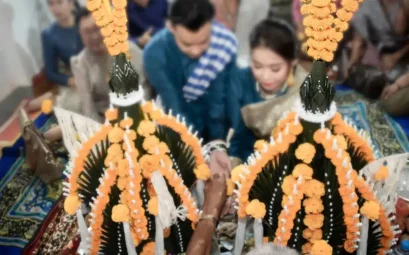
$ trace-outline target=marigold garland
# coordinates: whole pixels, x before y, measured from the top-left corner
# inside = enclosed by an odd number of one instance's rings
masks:
[[[109,201],[109,195],[111,188],[114,184],[117,176],[117,170],[114,168],[105,171],[105,176],[102,182],[97,189],[98,195],[91,207],[91,219],[90,230],[91,228],[90,234],[91,238],[90,250],[89,254],[94,255],[98,254],[99,248],[101,244],[101,239],[102,233],[101,229],[103,221],[104,216],[103,211]],[[115,216],[114,219],[122,219],[122,217],[117,218]],[[119,208],[120,210],[124,208]]]
[[[363,154],[365,160],[369,163],[374,161],[375,159],[373,155],[373,150],[371,146],[369,145],[367,141],[358,134],[355,131],[351,126],[346,124],[342,117],[340,113],[337,113],[331,121],[331,123],[334,127],[334,134],[338,135],[342,135],[349,141],[354,145],[355,149],[359,149]]]
[[[151,119],[160,125],[170,128],[181,135],[181,140],[189,146],[192,150],[196,160],[195,169],[195,173],[198,179],[206,180],[210,175],[210,170],[205,162],[204,158],[202,154],[200,142],[194,133],[193,135],[189,129],[182,123],[178,121],[175,117],[169,115],[165,116],[162,111],[158,108],[151,102],[146,102],[142,107],[143,112],[148,115]],[[148,127],[145,128],[148,129]]]
[[[82,180],[78,179],[79,176],[84,169],[85,162],[92,148],[97,144],[104,140],[112,128],[112,126],[106,123],[101,130],[97,132],[94,136],[82,144],[82,146],[78,153],[77,157],[75,158],[71,174],[69,177],[69,190],[68,195],[69,199],[64,202],[64,207],[69,214],[74,214],[76,210],[80,207],[77,191],[78,191],[79,185]]]
[[[293,171],[293,175],[290,175],[284,178],[282,185],[283,194],[284,192],[282,203],[283,208],[278,218],[279,219],[278,226],[276,232],[276,236],[274,242],[281,245],[287,245],[288,240],[291,238],[291,233],[294,223],[293,223],[297,213],[301,208],[301,201],[304,196],[305,186],[304,188],[305,179],[311,179],[312,172],[305,172],[306,176],[304,177],[301,172],[296,171],[297,165]],[[297,176],[296,179],[292,176],[294,175]]]
[[[294,143],[296,139],[296,135],[300,134],[303,130],[301,125],[299,122],[295,112],[290,112],[287,117],[279,122],[278,126],[273,135],[272,140],[269,144],[263,144],[263,148],[261,151],[257,152],[259,155],[249,160],[249,166],[241,165],[232,170],[232,178],[233,182],[238,183],[238,199],[239,203],[238,214],[239,218],[243,218],[247,216],[246,208],[249,203],[249,194],[251,187],[252,187],[257,176],[262,170],[265,165],[271,160],[272,160],[281,153],[283,153],[288,150],[290,144]]]
[[[342,9],[336,10],[336,5],[329,0],[303,0],[304,3],[301,8],[301,13],[305,16],[303,22],[304,26],[306,27],[305,32],[309,38],[306,43],[308,47],[307,53],[316,60],[322,59],[327,62],[332,62],[337,46],[337,44],[342,38],[342,33],[348,29],[348,22],[352,17],[353,13],[358,9],[358,2],[355,0],[342,0]]]
[[[87,3],[87,7],[91,12],[96,21],[97,25],[101,28],[101,32],[104,37],[104,42],[108,49],[109,54],[112,56],[118,55],[122,53],[128,53],[129,47],[127,40],[128,36],[127,29],[126,2],[125,0],[118,0],[112,1],[112,7],[109,0],[88,0]]]
[[[344,219],[347,228],[347,232],[351,233],[351,235],[345,239],[344,247],[348,252],[352,252],[356,250],[355,243],[358,236],[353,235],[357,232],[356,226],[360,225],[359,217],[355,217],[358,213],[358,203],[357,205],[358,198],[355,192],[355,185],[352,173],[355,171],[351,167],[349,155],[343,150],[336,145],[337,138],[331,135],[327,129],[316,130],[314,137],[318,137],[321,132],[328,133],[327,137],[322,140],[316,141],[317,143],[321,143],[324,148],[326,157],[330,159],[336,168],[336,173],[340,187],[341,198],[343,202]],[[345,190],[348,192],[341,192],[341,190]]]

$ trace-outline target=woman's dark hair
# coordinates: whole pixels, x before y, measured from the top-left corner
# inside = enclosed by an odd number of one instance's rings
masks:
[[[298,41],[296,37],[295,33],[292,27],[286,22],[282,20],[276,19],[267,19],[260,22],[253,30],[250,36],[250,46],[252,50],[258,47],[262,46],[272,50],[284,58],[288,60],[292,60],[298,57]]]
[[[170,10],[169,17],[170,22],[174,25],[180,25],[188,29],[188,30],[196,32],[205,24],[213,19],[215,14],[215,10],[213,4],[208,0],[176,0],[172,5]]]
[[[89,17],[91,14],[89,10],[86,8],[82,7],[78,9],[75,14],[75,23],[78,27],[80,22],[83,18]]]

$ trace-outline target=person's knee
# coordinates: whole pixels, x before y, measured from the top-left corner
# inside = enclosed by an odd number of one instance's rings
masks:
[[[387,113],[392,116],[397,116],[408,115],[409,113],[409,93],[403,93],[404,91],[400,92],[396,92],[402,94],[394,95],[392,96],[387,99],[383,99],[379,102],[383,110]]]

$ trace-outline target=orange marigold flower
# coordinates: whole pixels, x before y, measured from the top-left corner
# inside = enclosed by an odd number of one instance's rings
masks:
[[[139,160],[140,165],[143,171],[143,174],[144,178],[149,179],[150,179],[152,173],[160,169],[160,163],[158,158],[151,155],[143,155]]]
[[[282,186],[283,193],[287,195],[292,195],[293,193],[294,185],[296,184],[296,180],[293,176],[289,175],[290,176],[286,176],[283,181]]]
[[[108,137],[108,138],[111,143],[118,143],[122,141],[123,139],[124,134],[124,130],[117,126],[116,126],[109,132]]]
[[[344,9],[339,9],[336,14],[337,14],[337,17],[342,21],[348,22],[349,21],[352,19],[353,13],[351,12],[349,12]]]
[[[353,13],[357,11],[359,6],[358,2],[355,0],[343,0],[342,3],[343,8],[347,11]]]
[[[303,129],[302,125],[301,124],[297,124],[291,123],[289,127],[289,132],[294,135],[296,136],[302,133]]]
[[[301,10],[301,14],[306,15],[310,13],[309,10],[312,6],[312,5],[307,4],[303,4],[301,7],[300,12]]]
[[[381,166],[377,172],[375,174],[375,178],[377,181],[386,180],[386,179],[388,176],[389,172],[387,167],[385,166]]]
[[[126,31],[123,33],[118,33],[116,36],[119,42],[123,42],[127,40],[128,38],[128,33],[127,35]],[[126,54],[129,54],[129,53],[130,52],[126,52]],[[130,57],[132,56],[129,55],[129,59],[130,61]]]
[[[122,152],[120,144],[111,144],[107,151],[110,156],[113,156],[122,155]]]
[[[156,148],[159,144],[160,143],[159,139],[155,136],[150,136],[146,137],[143,143],[143,148],[151,154],[155,154],[156,150]]]
[[[124,9],[127,5],[127,1],[125,0],[114,0],[116,1],[112,1],[112,3],[115,9]]]
[[[312,230],[319,229],[323,226],[324,217],[323,214],[309,214],[305,216],[304,221],[303,221],[306,226]]]
[[[159,212],[159,208],[157,207],[159,207],[158,200],[157,196],[154,196],[153,198],[152,196],[148,203],[148,210],[150,214],[157,216]]]
[[[125,131],[125,135],[128,139],[129,140],[132,148],[135,148],[134,142],[133,144],[131,141],[137,140],[136,139],[137,136],[135,131],[133,130],[129,130],[131,129]]]
[[[162,142],[161,141],[157,147],[157,153],[160,155],[166,155],[164,154],[169,153],[169,149],[166,143]]]
[[[110,47],[108,47],[108,51],[111,56],[116,56],[120,54],[121,50],[120,46],[117,45],[119,44],[116,44]]]
[[[326,241],[322,240],[317,240],[319,241],[314,241],[311,250],[311,255],[325,255],[332,254],[332,248]]]
[[[133,123],[133,119],[128,117],[129,118],[123,119],[120,123],[120,127],[123,127],[121,128],[126,129],[127,126],[130,127],[132,126],[134,122]]]
[[[310,254],[311,248],[312,248],[312,244],[308,242],[309,243],[304,244],[302,247],[302,254]]]
[[[261,152],[264,148],[267,143],[266,144],[265,140],[258,140],[254,145],[255,150]]]
[[[313,138],[316,143],[321,144],[322,142],[325,138],[327,133],[327,129],[317,129],[319,130],[315,131]]]
[[[332,0],[312,0],[311,3],[314,6],[321,7],[328,6],[331,1]]]
[[[233,169],[231,173],[231,178],[233,182],[241,182],[240,174],[243,174],[246,168],[244,165],[239,165]]]
[[[265,204],[256,199],[254,200],[253,200],[247,205],[246,209],[246,213],[256,219],[260,219],[264,218],[266,211]]]
[[[105,116],[108,121],[113,121],[117,119],[118,117],[118,109],[114,108],[113,109],[109,109],[105,111]]]
[[[125,222],[129,221],[129,209],[126,205],[120,204],[119,205],[115,205],[112,210],[112,214],[111,216],[113,221],[116,222]]]
[[[125,188],[128,183],[128,179],[125,177],[119,177],[117,180],[117,186],[121,191],[125,189]]]
[[[294,169],[292,173],[292,175],[296,178],[298,178],[300,176],[307,180],[312,179],[313,171],[313,169],[307,165],[300,163],[302,164],[297,164]]]
[[[155,124],[153,122],[144,120],[143,122],[142,120],[138,127],[137,132],[138,134],[142,136],[147,137],[155,133],[156,129]]]
[[[102,37],[107,37],[111,36],[114,32],[114,25],[111,23],[106,26],[101,28],[101,34],[104,36]]]
[[[321,213],[324,209],[323,203],[321,199],[314,197],[315,198],[311,198],[304,200],[303,204],[305,208],[305,212],[308,214],[313,213]]]
[[[42,101],[41,110],[41,112],[48,115],[49,114],[53,111],[53,104],[52,100],[48,99],[46,99]]]
[[[324,184],[314,179],[306,181],[305,186],[305,195],[308,197],[320,197],[324,196],[325,192],[325,188]]]
[[[366,202],[365,202],[360,211],[362,215],[364,215],[369,219],[373,221],[375,221],[379,219],[379,215],[380,207],[378,203],[374,201],[368,201]]]
[[[306,163],[308,164],[311,163],[313,158],[314,158],[316,151],[315,147],[311,144],[309,143],[306,143],[299,145],[295,152],[295,157],[296,155],[297,159],[301,160]]]
[[[104,38],[104,43],[107,47],[111,47],[117,44],[118,43],[118,39],[113,35],[112,36]]]
[[[88,10],[92,12],[97,9],[101,7],[102,1],[100,0],[88,0],[86,6]]]
[[[127,159],[123,159],[118,162],[117,172],[118,170],[118,175],[121,177],[126,177],[129,173],[130,168],[129,163]]]
[[[70,195],[65,199],[64,204],[64,209],[68,214],[73,215],[74,215],[81,205],[81,202],[78,196],[76,195]]]
[[[121,43],[120,46],[120,52],[123,53],[127,53],[129,50],[129,45],[128,41],[125,41]]]
[[[302,237],[306,239],[306,240],[310,240],[312,238],[313,232],[313,231],[307,228],[303,231]]]
[[[211,172],[209,168],[206,164],[200,164],[196,169],[195,167],[194,172],[197,178],[201,180],[206,180],[211,176]]]
[[[337,142],[338,147],[342,149],[342,150],[346,150],[347,148],[347,143],[344,137],[345,136],[340,135],[336,135],[335,138]]]

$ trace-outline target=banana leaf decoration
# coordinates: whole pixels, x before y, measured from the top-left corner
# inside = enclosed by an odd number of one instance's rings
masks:
[[[342,39],[342,34],[348,27],[348,22],[358,7],[358,0],[342,0],[342,8],[337,10],[333,1],[305,0],[302,7],[306,29],[308,53],[314,60],[311,73],[305,80],[300,89],[300,100],[296,102],[295,110],[278,122],[276,130],[271,134],[270,140],[256,141],[254,154],[249,158],[247,163],[239,166],[232,171],[232,180],[236,184],[237,204],[239,222],[234,251],[235,255],[241,254],[244,241],[245,226],[248,218],[254,218],[255,248],[262,250],[262,238],[280,245],[290,247],[304,254],[386,254],[396,242],[395,235],[399,233],[398,227],[393,225],[394,201],[392,197],[396,197],[397,186],[392,185],[389,176],[399,177],[399,173],[391,162],[374,165],[376,153],[369,138],[362,130],[357,130],[354,124],[343,119],[336,109],[334,100],[335,89],[330,83],[326,74],[326,68],[332,60],[339,41]],[[368,175],[367,167],[371,169],[372,174]],[[388,184],[389,189],[381,188]]]
[[[111,68],[109,85],[111,89],[110,97],[111,105],[105,114],[106,118],[105,123],[96,127],[91,120],[65,113],[66,117],[59,117],[68,127],[64,135],[70,143],[75,144],[66,173],[68,178],[63,191],[67,197],[64,206],[68,214],[77,214],[81,232],[81,251],[87,254],[161,254],[168,253],[175,254],[184,253],[200,215],[199,205],[201,201],[195,201],[195,186],[197,182],[206,180],[210,175],[210,171],[202,155],[201,142],[180,116],[174,116],[170,113],[166,114],[152,102],[145,102],[142,88],[139,84],[139,77],[129,61],[126,25],[126,0],[103,1],[99,0],[88,0],[87,5],[101,29],[108,51],[114,60]],[[89,227],[85,225],[84,214],[90,214]],[[75,143],[73,136],[77,130],[81,139]]]

